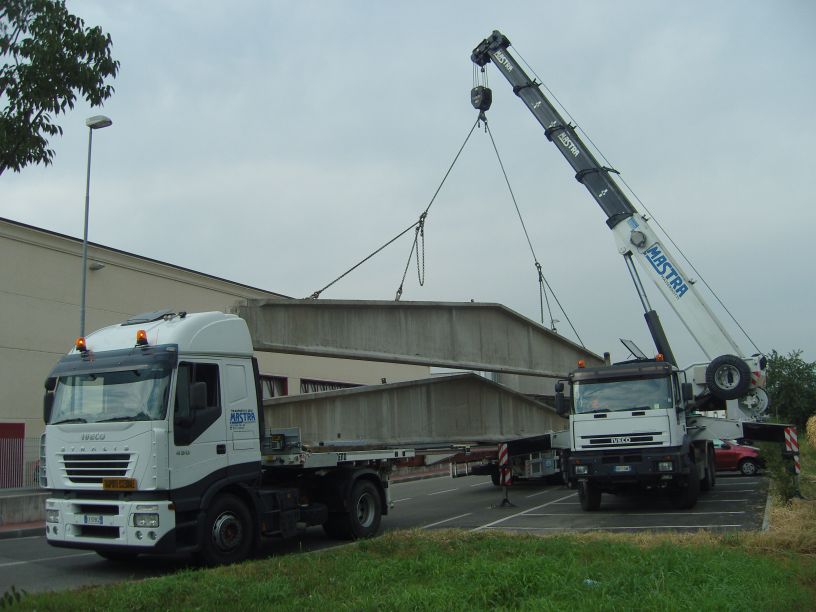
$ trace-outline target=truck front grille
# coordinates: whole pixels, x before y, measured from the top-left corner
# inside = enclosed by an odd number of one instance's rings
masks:
[[[131,477],[134,459],[133,455],[126,453],[97,453],[95,454],[65,454],[61,458],[63,472],[68,480],[75,484],[102,484],[103,478],[114,477]]]
[[[607,434],[599,435],[581,436],[582,441],[591,448],[624,447],[628,447],[651,446],[655,444],[656,438],[658,439],[665,434],[659,432],[640,432],[636,433],[624,433],[612,435]]]

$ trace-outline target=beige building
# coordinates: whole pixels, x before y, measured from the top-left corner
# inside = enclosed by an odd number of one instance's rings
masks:
[[[81,280],[82,240],[0,218],[0,390],[0,438],[37,438],[45,428],[42,419],[43,381],[58,359],[72,347],[79,332]],[[229,311],[236,303],[249,298],[288,298],[277,294],[97,244],[89,244],[86,310],[86,332],[123,321],[132,315],[165,308],[195,312],[216,310]],[[265,396],[297,393],[379,382],[385,377],[390,383],[429,377],[429,367],[265,353],[258,353],[260,369],[265,378]],[[4,462],[0,448],[0,463]]]

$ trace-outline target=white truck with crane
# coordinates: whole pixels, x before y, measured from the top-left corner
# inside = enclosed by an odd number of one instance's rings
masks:
[[[371,448],[318,452],[303,447],[297,428],[266,430],[257,362],[245,320],[218,312],[190,314],[156,310],[77,339],[76,347],[59,361],[46,380],[44,411],[46,426],[41,452],[41,485],[51,491],[46,503],[46,537],[50,545],[93,550],[108,559],[129,559],[141,553],[194,552],[204,564],[231,563],[248,557],[262,536],[290,537],[298,532],[298,524],[319,525],[332,537],[352,539],[374,536],[389,508],[388,476],[396,462],[414,456],[413,449]]]
[[[577,369],[568,376],[571,402],[568,406],[563,382],[556,384],[556,407],[560,414],[569,415],[571,437],[567,478],[577,489],[584,510],[598,510],[603,492],[619,493],[632,489],[668,489],[679,507],[694,507],[700,489],[707,490],[716,483],[712,439],[748,437],[780,441],[782,427],[754,422],[767,409],[768,399],[764,390],[766,359],[762,354],[744,355],[684,270],[612,177],[616,171],[599,163],[570,123],[564,119],[508,49],[511,41],[497,30],[475,48],[470,58],[479,68],[493,62],[544,129],[546,137],[553,142],[575,171],[575,178],[584,185],[606,215],[606,224],[612,230],[644,308],[646,322],[657,349],[656,359],[649,359],[630,343],[637,359],[623,363]],[[635,261],[664,296],[709,361],[679,369],[656,312],[651,307]],[[477,85],[471,92],[472,105],[483,114],[490,106],[493,97],[486,85]],[[725,418],[706,417],[699,413],[725,409]]]

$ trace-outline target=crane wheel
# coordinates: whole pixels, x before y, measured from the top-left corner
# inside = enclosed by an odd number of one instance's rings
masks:
[[[728,400],[740,398],[746,394],[750,387],[751,379],[750,369],[744,360],[734,355],[722,355],[712,360],[706,368],[705,376],[707,385],[712,395],[722,400]]]

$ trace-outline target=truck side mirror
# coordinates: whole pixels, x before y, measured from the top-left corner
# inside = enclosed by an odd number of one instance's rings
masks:
[[[54,391],[56,386],[56,378],[47,378],[45,382],[45,393],[43,401],[43,419],[46,424],[50,421],[55,397]]]
[[[559,416],[564,417],[568,416],[569,412],[569,407],[566,401],[566,399],[562,391],[556,391],[555,400],[555,408],[556,412]]]
[[[693,387],[692,383],[686,382],[681,383],[681,398],[683,402],[689,402],[694,400],[694,394]]]

